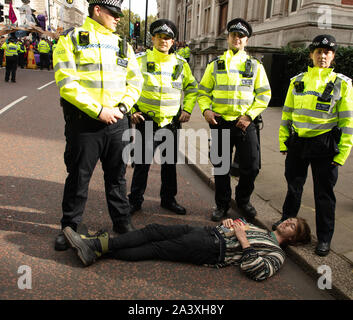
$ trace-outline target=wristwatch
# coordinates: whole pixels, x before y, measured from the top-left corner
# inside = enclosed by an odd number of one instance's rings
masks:
[[[126,106],[124,105],[126,104],[120,103],[119,102],[118,107],[119,109],[122,114],[125,115],[127,112],[128,111]]]

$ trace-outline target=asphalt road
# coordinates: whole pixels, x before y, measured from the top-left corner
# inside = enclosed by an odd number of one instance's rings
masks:
[[[95,299],[133,300],[137,299],[176,300],[240,300],[244,299],[283,300],[328,300],[333,298],[327,292],[318,288],[317,279],[312,279],[288,258],[278,275],[263,282],[258,283],[246,278],[238,268],[230,267],[218,269],[161,261],[128,262],[104,259],[85,269],[72,250],[57,253],[53,247],[55,235],[60,231],[61,201],[66,173],[63,160],[63,153],[65,145],[63,119],[53,72],[18,69],[17,84],[4,82],[4,69],[0,69],[0,284],[0,300]],[[187,216],[177,216],[159,207],[160,174],[158,165],[152,165],[143,210],[133,215],[133,223],[138,228],[150,223],[205,225],[215,225],[209,219],[214,204],[213,193],[190,168],[184,165],[178,166],[178,183],[179,189],[177,200],[188,209]],[[98,164],[90,184],[89,196],[83,221],[92,232],[105,228],[111,232],[111,224],[105,201],[103,176],[100,164]],[[128,191],[133,170],[129,167],[127,171]],[[30,276],[31,281],[24,282],[22,276]]]

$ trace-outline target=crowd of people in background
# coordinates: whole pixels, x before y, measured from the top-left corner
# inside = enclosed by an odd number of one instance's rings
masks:
[[[45,68],[49,70],[52,69],[52,58],[53,50],[55,49],[57,41],[55,39],[51,40],[37,35],[30,37],[17,38],[14,34],[10,34],[7,36],[2,36],[0,39],[0,67],[6,66],[6,58],[5,49],[10,39],[15,41],[17,45],[17,51],[18,59],[17,66],[23,69],[24,68],[35,69],[40,68],[41,70]]]

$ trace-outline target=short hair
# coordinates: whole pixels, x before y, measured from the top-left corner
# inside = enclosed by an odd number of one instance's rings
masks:
[[[296,232],[294,236],[291,240],[288,240],[286,244],[291,245],[303,244],[307,244],[311,242],[311,230],[309,225],[305,219],[300,217],[296,217],[297,221],[297,225]]]
[[[96,4],[90,4],[88,8],[89,18],[92,18],[93,16],[94,10],[94,6],[95,8]]]

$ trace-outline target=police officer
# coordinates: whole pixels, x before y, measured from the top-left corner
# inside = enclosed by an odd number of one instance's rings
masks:
[[[45,66],[49,71],[50,69],[50,58],[49,54],[50,50],[50,47],[48,43],[45,38],[42,38],[40,42],[38,44],[37,49],[40,54],[40,68],[42,71]]]
[[[54,52],[54,58],[55,79],[60,90],[61,102],[66,123],[65,129],[66,143],[64,158],[68,173],[65,185],[62,204],[63,216],[61,220],[62,229],[69,225],[76,230],[81,221],[87,197],[89,181],[98,160],[101,159],[104,176],[106,197],[109,213],[113,223],[113,231],[123,233],[133,230],[129,213],[129,204],[126,194],[126,183],[125,178],[126,164],[123,160],[123,150],[128,142],[124,142],[122,138],[124,131],[128,129],[128,120],[125,115],[136,102],[141,92],[143,78],[139,69],[132,47],[124,42],[119,36],[114,34],[121,15],[121,0],[89,0],[89,15],[82,26],[66,31],[64,35],[60,37],[57,47]],[[56,238],[55,246],[56,250],[64,250],[68,248],[62,232]]]
[[[18,40],[17,44],[18,46],[18,65],[23,69],[25,65],[25,58],[26,48],[23,42],[23,40]]]
[[[235,195],[237,205],[243,215],[251,219],[257,214],[256,210],[250,202],[250,197],[253,191],[255,179],[259,171],[259,143],[253,121],[267,106],[270,100],[271,92],[266,73],[261,63],[248,55],[244,50],[252,33],[252,29],[249,23],[239,17],[227,23],[228,36],[227,40],[229,48],[224,54],[209,63],[199,86],[199,93],[198,102],[201,110],[206,120],[210,125],[212,142],[210,151],[210,155],[217,155],[223,159],[221,163],[215,160],[218,157],[211,157],[211,161],[215,169],[220,169],[227,162],[231,163],[232,151],[235,145],[239,153],[240,176]],[[230,164],[229,169],[215,170],[215,195],[216,209],[210,218],[214,221],[219,221],[226,215],[230,205],[231,198],[230,169]],[[222,136],[227,136],[221,133],[230,132],[230,140],[223,141]]]
[[[174,150],[172,158],[161,165],[161,187],[160,194],[162,207],[182,215],[186,213],[185,208],[178,204],[175,199],[177,192],[176,162],[177,158],[177,132],[180,122],[185,122],[189,120],[197,98],[197,89],[198,85],[185,59],[171,52],[174,40],[177,36],[177,28],[173,22],[165,19],[161,19],[151,23],[150,32],[152,36],[153,49],[141,54],[138,58],[139,65],[144,76],[144,84],[142,93],[131,119],[142,136],[142,152],[143,158],[140,163],[135,162],[134,170],[129,198],[131,207],[131,214],[141,209],[147,184],[148,174],[154,151],[161,142],[156,140],[156,133],[162,128],[170,131],[173,135]],[[182,93],[184,93],[183,110],[181,111],[181,105]],[[145,127],[151,127],[152,131],[145,133]]]
[[[314,185],[314,192],[316,215],[316,228],[318,243],[315,252],[322,257],[329,253],[331,240],[334,232],[335,210],[336,199],[333,190],[338,178],[338,167],[344,164],[349,155],[353,142],[353,92],[351,79],[341,74],[335,73],[331,65],[334,59],[337,46],[335,38],[330,35],[323,34],[314,38],[310,47],[310,57],[313,62],[313,67],[309,67],[307,72],[302,73],[292,78],[290,83],[282,113],[282,120],[279,132],[280,151],[286,155],[285,168],[285,175],[288,187],[286,198],[284,202],[282,219],[273,225],[274,231],[281,221],[291,217],[297,216],[301,203],[301,198],[307,175],[308,166],[311,165]]]
[[[11,82],[15,83],[16,81],[16,75],[18,60],[18,51],[19,47],[16,43],[16,38],[11,35],[10,36],[7,44],[6,42],[1,46],[4,51],[6,59],[6,67],[5,78],[5,82],[8,82],[11,75]]]

